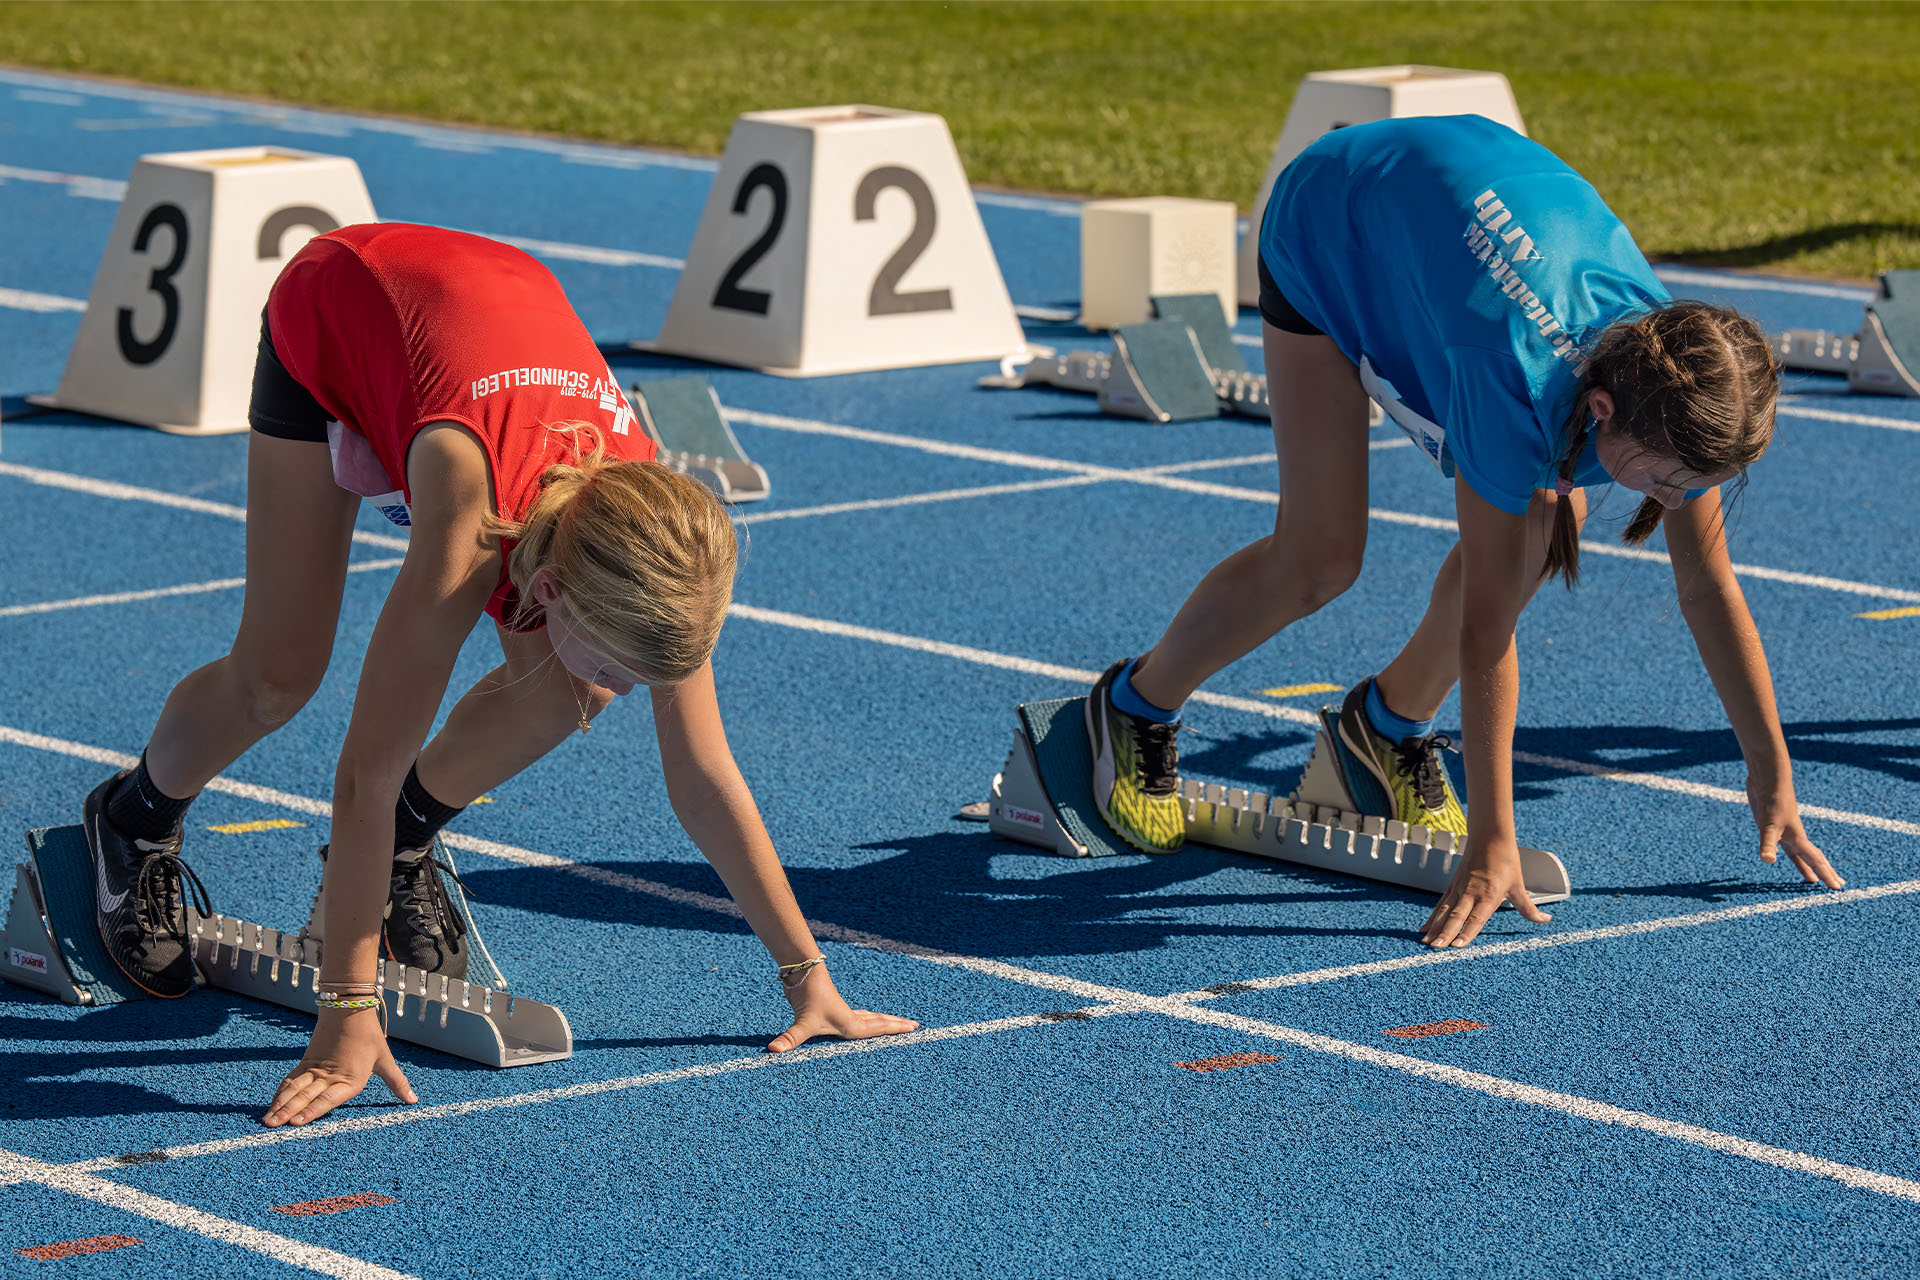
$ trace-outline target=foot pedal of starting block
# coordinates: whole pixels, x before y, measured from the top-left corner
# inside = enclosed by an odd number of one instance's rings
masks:
[[[1920,270],[1883,272],[1879,279],[1880,295],[1868,303],[1860,332],[1850,335],[1814,330],[1786,330],[1772,338],[1773,353],[1786,369],[1845,374],[1850,392],[1920,398]]]
[[[691,376],[633,382],[634,405],[645,429],[656,445],[661,463],[698,478],[726,502],[740,503],[762,500],[770,495],[770,481],[765,469],[748,459],[726,421],[717,395],[705,377]]]
[[[1247,367],[1230,330],[1218,295],[1210,293],[1153,296],[1150,300],[1156,318],[1184,323],[1192,330],[1206,364],[1214,373],[1248,373]]]
[[[1464,842],[1455,835],[1353,812],[1353,803],[1332,762],[1331,745],[1319,731],[1306,773],[1293,795],[1283,798],[1252,790],[1186,781],[1180,788],[1190,842],[1417,889],[1438,896],[1445,892],[1464,855]],[[992,781],[989,826],[996,835],[1069,856],[1100,856],[1133,851],[1110,832],[1095,805],[1091,787],[1092,760],[1086,737],[1083,698],[1022,704],[1008,763]],[[1525,883],[1534,903],[1549,903],[1570,898],[1572,889],[1564,864],[1552,853],[1522,848]]]
[[[0,978],[47,994],[73,1005],[100,1006],[149,997],[112,961],[98,932],[92,859],[80,825],[28,831],[29,861],[17,865],[15,886],[8,912]]]

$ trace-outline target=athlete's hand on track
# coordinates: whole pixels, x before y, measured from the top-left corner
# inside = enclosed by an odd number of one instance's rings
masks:
[[[1421,942],[1434,948],[1463,947],[1471,943],[1502,902],[1510,900],[1525,918],[1534,923],[1546,923],[1552,918],[1533,904],[1524,886],[1522,866],[1517,845],[1513,840],[1497,841],[1469,841],[1469,853],[1455,873],[1447,891],[1422,929]]]
[[[1802,824],[1790,777],[1764,780],[1750,773],[1746,789],[1760,838],[1759,856],[1764,863],[1776,863],[1779,852],[1784,851],[1807,883],[1819,883],[1838,890],[1846,883],[1807,835]]]
[[[896,1016],[850,1008],[833,984],[823,963],[809,970],[804,981],[785,993],[794,1011],[794,1025],[768,1043],[767,1051],[777,1053],[799,1047],[813,1036],[830,1035],[852,1040],[907,1033],[919,1027],[917,1022]]]
[[[319,1118],[358,1095],[376,1073],[396,1097],[409,1104],[419,1100],[390,1052],[377,1009],[353,1010],[321,1010],[306,1055],[281,1083],[263,1123],[271,1128],[290,1123],[298,1127]]]

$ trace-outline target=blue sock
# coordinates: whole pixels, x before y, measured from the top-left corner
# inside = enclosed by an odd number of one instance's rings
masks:
[[[1364,705],[1367,717],[1376,731],[1396,742],[1415,737],[1426,737],[1432,733],[1434,722],[1432,718],[1421,721],[1410,720],[1397,714],[1387,706],[1380,692],[1377,680],[1371,680]]]
[[[1160,723],[1174,723],[1179,717],[1179,710],[1168,711],[1158,707],[1144,699],[1132,686],[1130,678],[1138,658],[1128,661],[1116,678],[1111,688],[1111,698],[1115,707],[1126,714]]]

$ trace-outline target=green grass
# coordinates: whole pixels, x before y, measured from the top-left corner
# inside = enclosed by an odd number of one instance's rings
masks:
[[[1630,3],[583,4],[579,3],[20,3],[0,2],[0,61],[295,102],[718,153],[734,116],[747,110],[856,100],[939,112],[949,121],[974,182],[1055,193],[1193,195],[1250,204],[1297,81],[1308,70],[1413,61],[1505,72],[1532,133],[1591,178],[1654,257],[1849,277],[1920,263],[1920,4]]]

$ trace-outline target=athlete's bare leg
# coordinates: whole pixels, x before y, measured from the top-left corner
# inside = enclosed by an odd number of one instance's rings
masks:
[[[182,799],[193,796],[253,744],[291,719],[319,686],[328,665],[344,587],[358,498],[335,484],[328,445],[323,442],[290,441],[253,432],[249,437],[244,601],[240,626],[229,653],[185,676],[169,695],[146,749],[149,775],[164,794]]]
[[[1368,402],[1355,367],[1329,337],[1299,335],[1263,325],[1265,359],[1280,476],[1280,500],[1274,533],[1235,552],[1208,573],[1176,615],[1163,637],[1138,663],[1130,679],[1136,691],[1154,705],[1178,708],[1210,675],[1258,646],[1290,623],[1314,612],[1346,590],[1358,575],[1366,545],[1368,481]]]
[[[498,629],[505,662],[480,680],[456,705],[438,734],[423,748],[415,767],[422,786],[436,799],[449,806],[463,806],[522,771],[580,729],[583,717],[590,721],[614,699],[610,691],[574,678],[554,654],[547,629],[519,633]]]
[[[1410,720],[1428,720],[1437,713],[1459,678],[1460,595],[1460,548],[1456,542],[1435,580],[1426,612],[1404,648],[1376,678],[1381,697],[1394,712]],[[1551,491],[1535,491],[1528,513],[1529,556],[1543,566],[1559,499]],[[1586,514],[1584,491],[1576,491],[1565,500],[1572,503],[1577,525],[1583,525]],[[1528,602],[1546,580],[1542,575],[1528,591]]]

